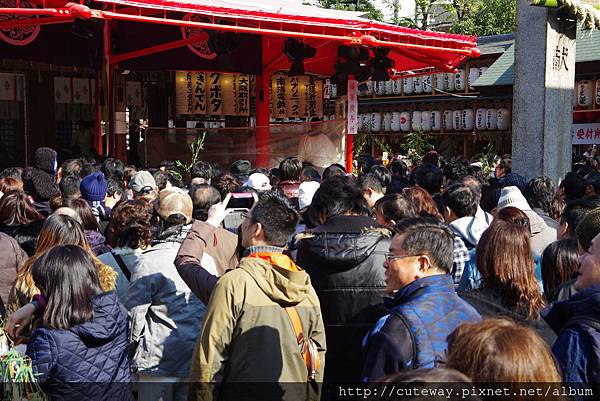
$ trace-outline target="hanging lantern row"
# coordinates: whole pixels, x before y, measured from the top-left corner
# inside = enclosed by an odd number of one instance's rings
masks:
[[[374,94],[377,96],[390,96],[413,95],[430,94],[434,88],[437,92],[464,92],[466,84],[470,89],[474,90],[473,85],[476,80],[487,71],[488,67],[483,67],[472,67],[468,69],[468,75],[466,68],[460,69],[455,73],[442,73],[403,78],[394,80],[380,81],[375,81],[369,80],[359,85],[358,97],[372,96]],[[331,84],[330,91],[331,97],[337,97],[337,85]]]
[[[506,131],[510,128],[511,113],[508,108],[480,108],[475,111],[471,109],[457,110],[442,110],[403,112],[386,112],[360,113],[358,116],[359,132],[408,132],[412,131],[437,132],[483,131]]]
[[[600,79],[595,81],[591,80],[585,80],[577,81],[576,84],[574,98],[574,107],[590,107],[595,103],[596,106],[600,106]]]

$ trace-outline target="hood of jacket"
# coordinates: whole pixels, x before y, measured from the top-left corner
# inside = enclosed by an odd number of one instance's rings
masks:
[[[92,249],[95,249],[100,246],[104,245],[106,240],[104,236],[99,232],[94,230],[85,230],[85,235],[88,242]]]
[[[308,232],[298,235],[297,239],[301,242],[307,253],[312,255],[316,265],[323,263],[341,270],[350,269],[365,261],[375,250],[381,240],[392,236],[391,231],[375,222],[372,218],[365,216],[335,216],[329,218],[325,223]]]
[[[471,244],[471,247],[475,246],[479,241],[484,231],[488,228],[492,221],[492,216],[485,212],[479,207],[478,208],[477,213],[473,216],[462,217],[450,223],[449,225],[453,232],[464,240]]]
[[[600,285],[594,285],[578,292],[566,301],[558,302],[554,303],[544,317],[546,321],[557,334],[560,330],[568,320],[575,316],[590,317],[597,318],[600,314]]]
[[[530,224],[531,234],[534,235],[541,233],[545,228],[546,230],[547,225],[545,221],[539,214],[532,210],[524,210],[523,212],[528,216]]]
[[[74,333],[85,343],[99,345],[105,344],[115,339],[123,329],[123,325],[127,325],[126,317],[127,315],[123,307],[118,301],[114,291],[110,291],[96,296],[92,301],[94,312],[94,316],[92,320],[82,324],[73,327],[69,330]]]
[[[272,301],[285,307],[296,305],[306,299],[309,294],[311,287],[310,277],[306,272],[297,267],[294,263],[287,255],[281,254],[277,254],[272,258],[257,257],[253,255],[243,258],[240,262],[239,267],[249,274],[254,280],[258,286]]]

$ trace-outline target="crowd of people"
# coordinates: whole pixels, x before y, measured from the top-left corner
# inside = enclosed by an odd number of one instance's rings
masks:
[[[384,165],[366,154],[358,158],[355,173],[347,172],[339,163],[323,168],[288,156],[274,169],[255,168],[243,159],[225,169],[198,160],[186,176],[175,172],[175,164],[167,161],[153,169],[140,169],[110,157],[101,163],[86,158],[59,161],[51,148],[37,149],[31,168],[11,167],[0,172],[0,304],[6,331],[16,344],[25,343],[38,382],[52,400],[111,399],[140,400],[340,399],[340,384],[454,382],[467,387],[484,383],[573,383],[590,392],[576,393],[576,399],[597,399],[600,380],[600,166],[595,158],[580,158],[556,188],[547,177],[528,180],[513,172],[509,154],[498,158],[493,173],[487,177],[480,163],[464,161],[446,162],[433,150],[411,166],[399,157]],[[521,400],[566,399],[564,394],[528,394]],[[486,394],[464,396],[458,399],[497,399]]]

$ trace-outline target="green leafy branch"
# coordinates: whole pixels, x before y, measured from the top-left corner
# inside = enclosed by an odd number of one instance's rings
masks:
[[[189,174],[193,166],[200,158],[200,153],[204,148],[207,132],[203,131],[189,147],[191,152],[191,159],[190,163],[185,163],[180,160],[179,159],[175,161],[176,166],[186,174]],[[181,172],[174,170],[168,170],[172,175],[180,181],[184,181]]]

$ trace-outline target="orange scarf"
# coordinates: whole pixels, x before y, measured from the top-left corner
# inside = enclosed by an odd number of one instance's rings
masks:
[[[291,271],[298,272],[303,270],[293,262],[294,261],[288,256],[284,254],[280,253],[251,253],[248,257],[260,259],[266,261],[271,264],[285,269]]]

